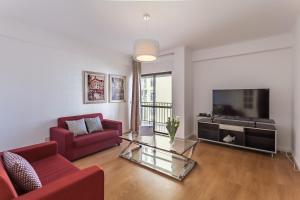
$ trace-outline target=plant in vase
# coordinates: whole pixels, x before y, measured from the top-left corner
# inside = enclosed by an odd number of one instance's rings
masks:
[[[180,124],[179,118],[178,117],[174,118],[175,117],[170,118],[170,116],[167,121],[167,123],[166,127],[169,133],[170,140],[170,144],[174,144],[174,141],[177,130]]]

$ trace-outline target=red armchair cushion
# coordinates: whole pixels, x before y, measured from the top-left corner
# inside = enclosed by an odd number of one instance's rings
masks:
[[[43,185],[45,185],[49,183],[65,176],[73,173],[79,171],[79,169],[77,168],[68,161],[63,157],[58,154],[56,154],[56,155],[48,157],[44,159],[31,163],[33,167],[38,175]]]
[[[91,133],[87,135],[79,136],[75,137],[74,140],[74,144],[76,147],[80,147],[88,145],[95,143],[100,142],[111,139],[118,138],[118,131],[116,130],[107,130],[106,128],[106,130],[99,132],[95,133]]]
[[[95,166],[71,174],[63,178],[54,181],[37,190],[28,193],[19,197],[18,200],[30,200],[34,199],[45,200],[86,200],[84,199],[91,200],[104,200],[104,174],[103,170]]]
[[[93,114],[80,115],[76,116],[63,117],[58,119],[58,127],[68,129],[66,122],[67,121],[77,120],[85,118],[92,118],[99,117],[102,122],[103,118],[103,117],[101,113],[95,113]]]

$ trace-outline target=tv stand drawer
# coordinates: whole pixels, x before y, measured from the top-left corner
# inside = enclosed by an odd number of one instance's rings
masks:
[[[198,138],[206,139],[210,140],[219,141],[219,125],[217,124],[203,123],[199,122],[198,125]]]

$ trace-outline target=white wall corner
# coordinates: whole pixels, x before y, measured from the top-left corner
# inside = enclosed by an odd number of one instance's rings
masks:
[[[185,96],[184,94],[185,102],[185,138],[187,138],[193,134],[193,107],[192,109],[193,103],[193,96],[192,91],[193,93],[192,68],[192,51],[190,48],[186,47],[185,50]]]
[[[172,93],[173,109],[172,114],[173,112],[173,116],[180,116],[180,124],[176,137],[180,138],[184,138],[185,136],[184,131],[185,133],[185,122],[184,117],[185,119],[184,111],[185,107],[184,106],[184,97],[185,89],[184,76],[185,72],[184,68],[185,62],[184,55],[185,51],[184,47],[179,47],[174,50],[174,64],[172,70]]]
[[[173,116],[180,116],[180,125],[177,136],[179,138],[186,138],[190,136],[193,132],[192,99],[192,65],[191,58],[192,52],[189,48],[182,46],[184,47],[179,47],[174,50],[174,61],[172,69],[172,88],[173,110]]]
[[[293,148],[293,152],[295,161],[296,162],[298,167],[300,167],[300,85],[299,87],[300,82],[299,77],[300,79],[300,16],[299,16],[293,32],[294,40],[294,67],[293,76],[294,74],[293,81],[293,138],[292,144]]]

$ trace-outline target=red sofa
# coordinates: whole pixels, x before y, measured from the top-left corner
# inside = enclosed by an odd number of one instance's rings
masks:
[[[43,187],[27,193],[24,193],[16,190],[6,172],[3,162],[2,153],[0,153],[0,200],[6,200],[16,199],[19,200],[66,200],[70,199],[75,200],[89,199],[94,200],[104,200],[104,174],[103,170],[95,166],[82,170],[78,169],[62,156],[58,154],[56,142],[48,142],[46,143],[39,144],[16,149],[10,151],[20,155],[29,161],[37,173],[42,183]]]
[[[101,113],[96,113],[92,114],[82,115],[77,116],[63,117],[58,119],[58,126],[50,128],[50,140],[58,142],[58,147],[59,153],[68,159],[72,161],[82,157],[120,144],[123,141],[118,137],[122,135],[122,122],[115,121],[104,119]],[[67,126],[66,121],[74,120],[78,120],[84,118],[93,118],[99,116],[103,126],[104,131],[92,133],[84,135],[76,136],[71,132],[69,131]]]

